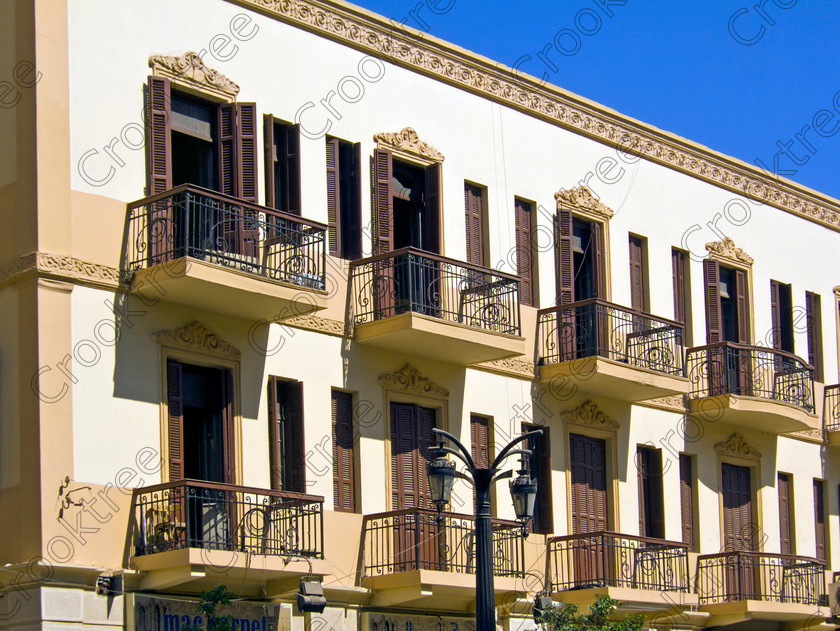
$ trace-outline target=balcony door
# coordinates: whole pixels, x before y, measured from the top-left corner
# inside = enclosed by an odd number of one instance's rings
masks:
[[[603,531],[607,530],[606,461],[606,440],[570,433],[570,457],[572,534],[578,534]],[[575,586],[580,587],[606,584],[608,560],[603,537],[584,538],[573,541],[573,563]]]
[[[721,480],[724,524],[724,552],[753,552],[752,496],[751,468],[722,462]],[[750,556],[734,555],[726,558],[726,600],[741,600],[755,593],[752,560]]]
[[[409,511],[413,509],[434,509],[430,499],[425,465],[429,455],[428,451],[433,442],[432,430],[435,426],[435,410],[411,404],[390,403],[392,511]],[[431,513],[413,512],[394,517],[394,534],[395,566],[398,572],[414,569],[440,569],[440,546],[442,528]]]
[[[749,306],[747,286],[747,274],[744,270],[722,266],[715,260],[707,258],[704,262],[704,273],[706,308],[707,344],[712,345],[721,342],[731,342],[741,344],[749,344]],[[749,351],[732,348],[711,348],[708,353],[709,396],[731,393],[749,396],[751,392],[752,374],[753,369]]]

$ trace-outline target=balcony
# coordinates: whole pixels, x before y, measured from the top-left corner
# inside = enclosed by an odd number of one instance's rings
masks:
[[[405,355],[421,356],[466,365],[521,355],[525,352],[524,340],[521,336],[518,277],[457,261],[412,248],[405,248],[385,254],[356,261],[350,264],[351,290],[350,321],[354,324],[356,342],[395,351]]]
[[[140,589],[162,589],[179,588],[189,584],[191,588],[205,588],[219,579],[220,568],[224,568],[227,581],[266,580],[275,591],[283,591],[302,575],[330,573],[323,559],[323,497],[191,480],[182,480],[134,490],[135,513],[132,567],[145,573]]]
[[[608,396],[623,401],[632,402],[687,393],[690,388],[683,369],[684,327],[679,323],[629,309],[598,299],[589,299],[570,304],[540,310],[538,314],[538,363],[540,380],[553,382],[557,388],[576,388],[584,392]]]
[[[142,199],[127,205],[125,268],[132,291],[146,297],[163,295],[166,301],[249,319],[272,318],[278,314],[303,315],[326,307],[325,248],[325,225],[190,185],[182,185],[167,192]]]
[[[407,509],[365,516],[363,528],[363,571],[362,586],[371,589],[374,595],[372,605],[396,605],[435,609],[468,610],[475,602],[475,517],[467,515],[444,513],[423,509]],[[525,576],[524,540],[519,522],[493,520],[494,588],[498,599],[507,594],[525,591],[521,580]]]
[[[697,597],[690,592],[688,548],[682,543],[600,531],[552,538],[548,540],[548,563],[550,590],[554,599],[563,602],[588,603],[594,601],[599,594],[607,595],[621,602],[619,610],[658,611],[697,605]]]
[[[764,347],[756,347],[725,342],[689,349],[687,356],[687,370],[691,386],[689,397],[689,412],[702,420],[721,421],[756,430],[779,434],[787,432],[821,428],[815,413],[814,397],[813,368],[801,359],[792,354]]]
[[[829,445],[836,445],[840,444],[840,385],[825,386],[823,415],[824,431]]]
[[[825,591],[825,563],[812,558],[753,552],[729,552],[698,557],[696,588],[702,610],[711,614],[708,626],[725,625],[750,622],[768,624],[810,620],[816,625],[821,621],[817,619],[829,615],[828,608],[820,609]]]

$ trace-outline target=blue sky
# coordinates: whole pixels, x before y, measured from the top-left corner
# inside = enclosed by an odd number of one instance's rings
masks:
[[[521,62],[520,68],[547,81],[628,115],[753,164],[758,160],[772,171],[840,200],[840,40],[840,2],[833,0],[693,0],[678,2],[655,0],[534,0],[524,3],[471,0],[423,0],[424,6],[415,12],[426,24],[421,26],[410,13],[421,0],[360,0],[357,4],[451,42],[511,66],[528,54],[531,60]],[[555,45],[555,35],[564,28],[572,32],[560,35],[559,44],[572,54],[562,55]],[[536,55],[550,44],[544,63]]]

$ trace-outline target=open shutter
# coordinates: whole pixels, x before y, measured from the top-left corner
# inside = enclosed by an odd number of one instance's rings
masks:
[[[808,361],[814,368],[814,380],[824,383],[823,355],[822,338],[821,303],[821,299],[820,295],[806,291],[806,317],[808,352]]]
[[[149,76],[148,81],[147,110],[147,142],[148,174],[147,187],[149,195],[155,195],[166,191],[172,188],[171,152],[171,115],[170,84],[167,78]]]
[[[484,265],[482,218],[482,208],[481,189],[466,182],[464,187],[465,207],[466,244],[467,262],[476,265]]]
[[[720,298],[719,273],[719,263],[715,260],[707,259],[703,261],[705,290],[706,321],[707,335],[707,344],[713,344],[722,341],[723,336],[722,327]]]
[[[642,259],[643,251],[641,239],[630,235],[629,240],[630,285],[631,291],[631,307],[636,310],[642,311],[644,308],[644,284]]]
[[[399,510],[418,507],[422,501],[417,484],[416,459],[418,455],[418,437],[416,419],[416,406],[392,403],[390,408],[392,471],[392,510]]]
[[[783,473],[778,473],[777,484],[779,507],[780,531],[780,553],[786,555],[792,554],[792,545],[791,528],[789,474]]]
[[[683,252],[672,248],[672,274],[674,307],[674,320],[681,323],[686,323],[686,311],[685,306],[686,302],[685,287],[685,264]]]
[[[218,110],[218,133],[217,150],[218,180],[219,192],[232,196],[236,196],[239,188],[237,172],[238,168],[236,163],[238,151],[237,145],[236,104],[222,104]]]
[[[268,436],[269,452],[270,474],[270,487],[273,491],[282,489],[281,468],[280,439],[282,428],[280,425],[281,419],[281,412],[279,408],[281,401],[280,393],[278,393],[279,380],[274,376],[269,376],[268,381],[268,404],[269,408],[268,413]]]
[[[230,370],[220,370],[220,386],[223,399],[222,404],[223,426],[223,460],[225,483],[230,484],[236,484],[236,452],[234,422],[233,397],[233,389],[232,376]]]
[[[339,140],[335,138],[326,138],[326,162],[327,196],[328,238],[328,250],[331,255],[342,257],[341,245],[342,241],[341,234],[341,223],[339,161]]]
[[[425,208],[427,220],[426,223],[428,237],[427,246],[428,251],[441,255],[441,214],[442,210],[440,197],[441,177],[441,164],[436,162],[426,167],[425,172]]]
[[[374,149],[375,191],[374,195],[375,215],[375,239],[374,254],[384,254],[393,250],[393,204],[392,181],[392,154],[389,150]]]
[[[484,416],[472,414],[470,417],[471,441],[471,454],[478,468],[489,468],[488,447],[488,419]]]
[[[749,326],[748,303],[746,273],[741,270],[735,270],[736,284],[737,305],[738,323],[738,342],[744,344],[749,343]]]
[[[607,529],[606,503],[606,466],[605,441],[601,439],[590,439],[590,447],[592,455],[592,465],[591,469],[592,481],[592,495],[593,505],[591,513],[595,521],[591,524],[591,531],[602,531]]]
[[[182,363],[169,360],[167,364],[167,396],[168,428],[169,482],[183,479],[183,402],[182,379]]]
[[[682,531],[682,542],[692,547],[694,540],[694,526],[693,493],[692,460],[690,456],[686,454],[679,454],[681,519]]]
[[[639,513],[639,536],[646,537],[648,532],[646,523],[647,503],[648,499],[645,492],[648,463],[647,450],[641,447],[637,447],[636,459],[637,475],[638,515]]]
[[[274,125],[274,117],[270,114],[264,114],[263,120],[264,124],[263,128],[264,134],[263,142],[264,156],[265,188],[266,188],[265,205],[270,208],[276,208],[275,174],[274,172],[276,159],[275,152]]]
[[[824,499],[823,480],[813,479],[814,499],[815,521],[815,544],[816,558],[822,561],[826,559],[825,515]]]
[[[257,114],[255,103],[237,103],[237,114],[236,119],[238,139],[237,144],[238,189],[235,195],[241,199],[255,204],[259,203],[258,194],[258,181],[257,174],[258,152]]]
[[[556,246],[555,259],[556,285],[557,293],[556,304],[561,305],[571,304],[575,301],[574,290],[573,255],[572,226],[573,221],[572,212],[568,209],[561,207],[557,213],[555,224],[555,242]]]
[[[782,349],[781,313],[780,282],[773,280],[770,281],[771,305],[771,313],[772,335],[773,348],[778,350]]]
[[[432,430],[435,426],[435,410],[428,408],[418,407],[416,411],[418,447],[416,451],[415,470],[417,477],[417,487],[419,491],[419,506],[424,508],[431,509],[435,508],[431,501],[431,497],[428,485],[428,478],[426,472],[426,463],[430,458],[429,450],[434,444],[434,437]]]
[[[516,199],[514,213],[517,274],[520,278],[520,300],[522,304],[534,306],[534,292],[532,268],[531,231],[531,219],[532,215],[531,205],[526,202]]]
[[[299,149],[300,145],[300,125],[284,125],[283,130],[285,137],[284,147],[285,153],[283,167],[286,171],[286,177],[287,187],[284,193],[286,197],[284,210],[290,214],[301,215],[302,211],[301,200],[301,170]]]
[[[606,283],[605,278],[606,270],[604,232],[602,224],[598,222],[591,222],[591,238],[593,250],[593,264],[594,268],[593,272],[594,278],[593,296],[597,298],[606,299]]]
[[[302,493],[306,493],[305,466],[304,421],[303,402],[303,383],[299,381],[286,383],[285,438],[286,450],[284,468],[287,473],[288,490]]]
[[[354,463],[354,451],[352,395],[349,393],[332,390],[332,431],[333,453],[333,475],[334,509],[340,511],[355,512]]]

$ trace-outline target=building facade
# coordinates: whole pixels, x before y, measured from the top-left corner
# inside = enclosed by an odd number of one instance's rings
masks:
[[[506,443],[532,427],[543,429],[521,464],[540,485],[533,524],[522,530],[503,480],[494,487],[494,568],[498,624],[507,630],[532,629],[535,596],[585,605],[604,593],[620,600],[618,615],[645,612],[649,624],[676,629],[832,629],[832,586],[840,560],[836,451],[840,436],[838,368],[840,202],[366,11],[336,0],[205,0],[120,2],[21,0],[0,5],[2,55],[0,230],[0,531],[0,627],[171,630],[204,623],[192,605],[202,592],[223,584],[237,595],[234,629],[470,629],[475,606],[472,489],[458,480],[449,510],[439,515],[430,502],[425,466],[434,426],[458,436],[479,464],[489,463]],[[293,605],[302,577],[320,578],[328,604],[323,614],[303,614]]]

